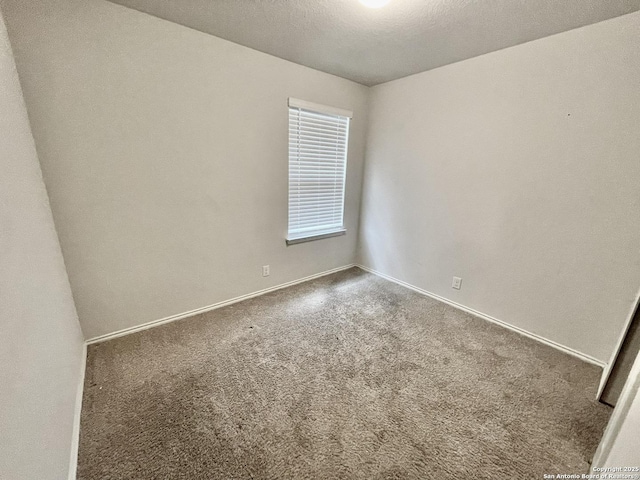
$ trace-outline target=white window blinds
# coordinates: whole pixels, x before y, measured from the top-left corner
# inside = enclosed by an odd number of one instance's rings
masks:
[[[344,231],[343,219],[348,135],[351,112],[294,99],[289,99],[289,193],[288,216],[288,241]]]

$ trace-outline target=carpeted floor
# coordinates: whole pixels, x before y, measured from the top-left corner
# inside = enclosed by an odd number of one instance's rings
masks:
[[[611,409],[594,401],[600,369],[551,348],[362,271],[352,269],[191,318],[89,347],[81,428],[78,479],[542,479],[544,473],[586,473]]]

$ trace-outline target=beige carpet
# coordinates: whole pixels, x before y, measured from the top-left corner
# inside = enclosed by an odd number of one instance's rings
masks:
[[[353,269],[177,322],[89,347],[82,416],[78,479],[542,479],[544,473],[586,473],[611,409],[594,401],[600,369],[546,346],[357,269]]]

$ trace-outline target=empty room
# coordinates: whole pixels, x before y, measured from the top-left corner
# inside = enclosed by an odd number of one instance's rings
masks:
[[[0,480],[269,479],[640,479],[640,0],[0,0]]]

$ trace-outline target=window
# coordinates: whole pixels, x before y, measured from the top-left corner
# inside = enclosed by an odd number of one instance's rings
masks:
[[[349,123],[353,113],[343,110],[289,98],[289,192],[287,245],[309,240],[344,234],[344,202]]]

